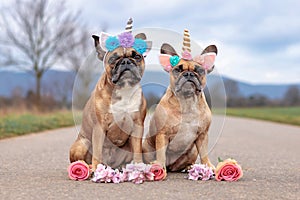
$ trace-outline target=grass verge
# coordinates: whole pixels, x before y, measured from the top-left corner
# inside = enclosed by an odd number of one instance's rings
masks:
[[[300,107],[276,107],[272,108],[266,107],[267,108],[262,107],[264,108],[227,108],[227,115],[242,117],[252,118],[271,121],[276,122],[289,124],[296,125],[300,126]]]
[[[39,114],[28,113],[22,114],[11,114],[4,116],[0,116],[0,139],[16,136],[27,134],[27,133],[38,132],[46,130],[59,128],[74,125],[73,115],[71,111],[57,111],[55,112]]]

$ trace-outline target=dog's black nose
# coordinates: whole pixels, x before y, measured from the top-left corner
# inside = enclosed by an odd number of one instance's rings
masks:
[[[195,75],[193,72],[187,71],[183,73],[183,76],[187,78],[194,77]]]
[[[132,61],[130,59],[126,58],[124,58],[121,63],[121,65],[128,65],[132,64]]]

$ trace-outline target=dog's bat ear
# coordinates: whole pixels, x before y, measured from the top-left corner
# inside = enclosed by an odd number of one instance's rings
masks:
[[[146,40],[147,39],[145,33],[140,33],[136,35],[135,34],[135,38],[142,39],[142,40]]]
[[[175,52],[177,51],[169,44],[165,43],[161,46],[161,51],[160,49],[161,54],[167,54],[172,56],[177,55],[177,56],[179,55]]]
[[[102,62],[106,53],[106,51],[102,49],[101,45],[100,44],[100,37],[96,35],[92,35],[93,40],[94,38],[94,44],[96,49],[97,55],[98,53],[98,57]]]
[[[201,54],[201,55],[207,53],[211,53],[212,52],[216,54],[217,56],[218,51],[216,46],[214,45],[210,45],[204,49]]]
[[[146,33],[139,33],[136,35],[135,36],[136,39],[140,39],[145,40],[147,45],[147,49],[146,50],[143,54],[144,57],[146,57],[150,51],[152,47],[152,41],[146,41],[147,38],[145,34]]]

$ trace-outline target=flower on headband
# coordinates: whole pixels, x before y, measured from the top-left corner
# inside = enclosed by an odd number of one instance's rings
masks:
[[[176,55],[175,55],[171,57],[170,58],[170,63],[172,66],[176,66],[179,62],[180,61],[180,57]]]
[[[144,40],[137,38],[134,40],[133,48],[141,54],[144,54],[142,53],[146,52],[147,48],[147,44]]]
[[[108,51],[112,51],[118,47],[120,46],[120,44],[119,39],[115,36],[109,36],[105,42],[105,47],[106,47]]]
[[[129,32],[124,32],[120,34],[119,37],[120,45],[125,48],[128,48],[133,46],[135,40],[134,39],[133,35]]]
[[[186,60],[192,60],[193,59],[191,53],[185,50],[186,51],[182,52],[182,58]]]

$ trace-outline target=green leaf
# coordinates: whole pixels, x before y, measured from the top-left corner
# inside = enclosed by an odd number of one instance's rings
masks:
[[[219,156],[218,158],[218,162],[223,162],[223,161]]]

